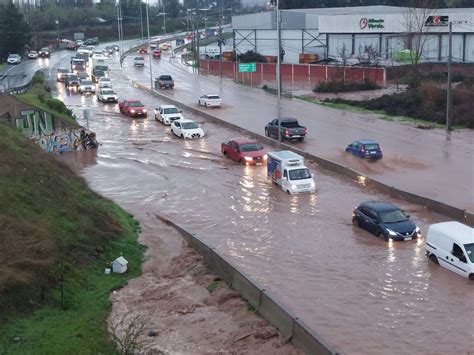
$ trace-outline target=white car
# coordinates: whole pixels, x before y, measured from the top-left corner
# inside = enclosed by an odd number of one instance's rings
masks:
[[[118,97],[117,95],[112,89],[108,88],[103,88],[105,89],[100,89],[97,94],[97,100],[101,102],[112,102],[117,103],[118,101]]]
[[[7,63],[10,64],[20,64],[21,62],[21,56],[18,54],[9,54],[9,55],[7,59]]]
[[[207,107],[222,107],[222,100],[218,95],[214,94],[208,94],[201,96],[199,99],[199,105]]]
[[[101,77],[98,82],[98,85],[99,89],[108,88],[112,88],[112,83],[110,78],[108,77]]]
[[[135,57],[134,60],[134,66],[143,67],[145,65],[145,61],[143,57]]]
[[[172,122],[176,120],[183,119],[182,111],[178,110],[175,106],[171,105],[162,105],[160,106],[154,110],[154,114],[155,120],[157,120],[161,122],[166,125],[171,125]]]
[[[37,59],[38,57],[38,52],[34,50],[32,50],[28,52],[27,57],[30,59]]]
[[[197,123],[191,120],[185,119],[179,119],[181,120],[176,120],[172,122],[171,126],[171,130],[173,134],[184,139],[192,139],[204,137],[204,133]]]
[[[87,79],[84,79],[80,81],[79,91],[81,94],[90,93],[95,93],[95,87],[92,81]]]

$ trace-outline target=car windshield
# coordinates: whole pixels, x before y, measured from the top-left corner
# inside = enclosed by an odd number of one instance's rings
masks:
[[[102,71],[99,70],[95,71],[94,70],[94,75],[97,77],[104,77],[105,75],[106,74]]]
[[[292,180],[298,180],[307,179],[311,178],[311,175],[308,169],[297,169],[293,170],[290,170],[289,173],[289,179]]]
[[[47,48],[41,48],[41,51],[44,52],[49,52],[49,49]]]
[[[196,129],[200,127],[194,122],[185,122],[183,123],[182,124],[182,128],[185,129]]]
[[[78,77],[75,75],[70,75],[69,78],[70,81],[74,80],[78,81]]]
[[[107,71],[109,69],[107,68],[109,67],[105,66],[96,65],[95,68],[97,70],[103,71]]]
[[[247,143],[245,144],[241,144],[240,146],[240,150],[244,152],[255,151],[259,150],[262,148],[256,143]]]
[[[37,54],[37,51],[33,51],[35,50],[29,52],[32,54]]]
[[[68,71],[68,69],[64,68],[58,68],[57,72],[60,73],[67,73]]]
[[[17,54],[12,54],[8,57],[13,58],[17,58],[20,56]]]
[[[112,95],[115,93],[111,90],[105,90],[101,92],[103,93],[101,94],[108,95]]]
[[[106,77],[104,77],[100,79],[101,84],[102,83],[105,82],[110,82],[111,81],[110,78]]]
[[[166,76],[162,75],[164,76],[160,76],[160,80],[172,80],[171,76]]]
[[[291,128],[299,127],[299,125],[297,121],[293,121],[293,120],[291,121],[282,121],[281,124],[282,127]]]
[[[377,144],[366,144],[364,146],[366,151],[367,150],[377,150],[379,149],[379,145]]]
[[[135,57],[135,61],[144,61],[144,58],[140,57]]]
[[[467,255],[471,262],[474,263],[474,243],[470,243],[472,244],[464,244],[464,247],[467,253]]]
[[[406,215],[400,210],[393,210],[391,211],[379,212],[380,217],[381,223],[393,223],[400,222],[408,220],[407,219]]]
[[[220,97],[216,95],[210,95],[209,94],[208,99],[220,99]]]
[[[88,80],[82,80],[81,83],[83,85],[92,85],[92,81]]]
[[[143,107],[143,104],[141,102],[135,101],[137,102],[129,102],[128,105],[130,107]]]
[[[164,114],[170,114],[179,113],[178,109],[176,108],[165,108],[164,110]]]

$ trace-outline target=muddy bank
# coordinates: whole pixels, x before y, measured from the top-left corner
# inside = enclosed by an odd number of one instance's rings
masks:
[[[224,353],[273,354],[304,354],[280,337],[277,330],[257,315],[239,295],[213,274],[208,271],[202,261],[202,257],[185,244],[177,230],[148,215],[143,223],[144,229],[139,240],[148,247],[142,276],[130,281],[128,285],[110,295],[113,307],[108,320],[109,330],[123,339],[125,332],[130,331],[130,324],[134,319],[137,326],[142,328],[137,339],[140,343],[139,350],[148,353],[183,353],[206,354]]]

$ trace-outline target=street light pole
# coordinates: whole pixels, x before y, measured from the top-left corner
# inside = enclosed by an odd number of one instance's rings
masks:
[[[139,1],[140,11],[140,17],[141,33],[141,38],[143,41],[144,35],[143,21],[142,12],[142,0]]]
[[[278,141],[280,145],[282,141],[281,126],[281,16],[279,8],[279,0],[277,0],[276,5],[277,27],[277,40],[278,44],[277,53],[277,73],[276,71],[277,79],[277,104],[278,126]]]
[[[57,19],[56,18],[55,23],[57,27],[57,44],[59,48],[60,39],[59,26],[59,20]]]
[[[149,17],[149,0],[147,0],[146,5],[146,14],[147,24],[148,44],[148,52],[149,62],[150,82],[150,89],[152,93],[153,91],[153,79],[152,62],[151,45],[150,40],[150,36]]]
[[[452,21],[449,21],[449,30],[448,53],[448,72],[447,95],[447,100],[446,121],[446,130],[451,132],[452,128],[452,25]]]
[[[164,32],[164,36],[166,36],[166,12],[162,12],[157,15],[159,16],[163,16],[164,21],[163,26]]]

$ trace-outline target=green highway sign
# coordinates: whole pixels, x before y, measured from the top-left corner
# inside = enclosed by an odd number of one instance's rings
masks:
[[[242,63],[238,65],[238,71],[241,72],[256,72],[256,63]]]

